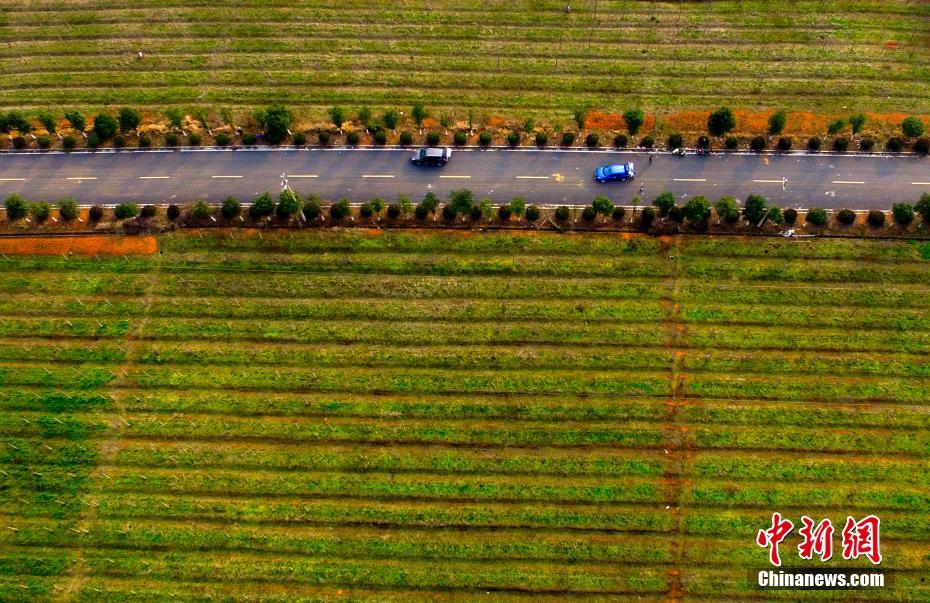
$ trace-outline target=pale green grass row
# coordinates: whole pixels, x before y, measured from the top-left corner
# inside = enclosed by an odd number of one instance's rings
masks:
[[[181,417],[138,413],[114,426],[123,437],[184,442],[219,441],[229,438],[256,443],[335,443],[381,445],[423,445],[591,448],[605,446],[654,449],[666,447],[673,440],[686,449],[802,451],[811,450],[858,455],[870,451],[920,457],[930,451],[930,435],[925,431],[885,428],[842,430],[830,427],[804,427],[781,425],[771,427],[691,425],[677,434],[669,424],[628,421],[620,428],[615,424],[591,422],[559,424],[524,421],[518,426],[508,422],[486,420],[449,421],[402,419],[330,418],[322,422],[315,418],[288,418],[266,417],[260,421],[213,415],[188,415]],[[98,416],[76,413],[62,419],[56,416],[21,412],[8,412],[0,421],[8,436],[14,438],[103,438],[111,424]]]
[[[453,72],[483,76],[487,74],[499,75],[517,72],[537,77],[581,78],[600,77],[643,77],[642,65],[610,55],[593,60],[584,58],[555,58],[530,54],[524,48],[522,54],[508,52],[489,65],[477,63],[475,54],[464,54],[464,48],[456,47],[454,53],[439,53],[435,60],[436,72]],[[401,71],[410,67],[409,54],[386,51],[382,42],[367,41],[368,51],[352,52],[341,46],[342,39],[312,40],[307,46],[331,47],[335,43],[340,43],[340,55],[318,58],[305,54],[232,52],[210,60],[210,68],[225,71],[237,69],[245,72],[260,71],[267,73],[308,70],[341,71],[362,68],[375,72]],[[906,64],[890,64],[883,70],[862,61],[880,61],[888,55],[874,48],[874,57],[845,62],[825,60],[819,57],[792,67],[793,76],[804,79],[820,77],[828,80],[883,82],[892,87],[903,81],[926,80],[930,75],[930,67]],[[0,58],[0,68],[20,80],[40,74],[52,74],[70,80],[69,73],[90,72],[104,60],[108,62],[108,72],[128,74],[138,70],[138,62],[124,54],[99,56],[93,55]],[[711,58],[695,56],[689,59],[675,56],[664,58],[652,57],[646,72],[650,77],[721,77],[734,72],[732,57]],[[206,61],[187,55],[167,54],[153,56],[146,61],[147,72],[172,80],[188,78]],[[759,57],[741,59],[740,65],[749,80],[752,72],[765,72],[772,69],[771,62]],[[409,53],[424,51],[411,43]],[[485,55],[496,56],[493,50]]]
[[[558,300],[573,299],[596,300],[655,299],[672,296],[670,285],[653,280],[582,278],[539,279],[523,276],[496,277],[492,276],[444,277],[408,275],[349,275],[311,274],[295,275],[239,273],[235,275],[186,273],[153,275],[44,270],[31,274],[25,271],[0,272],[0,291],[11,294],[42,294],[43,300],[60,296],[98,296],[113,301],[146,295],[178,299],[178,303],[193,303],[199,297],[212,301],[219,296],[234,305],[255,298],[264,300],[309,300],[358,298],[419,300],[452,299],[461,301],[496,300]],[[892,286],[863,283],[855,285],[840,283],[825,285],[797,283],[738,284],[681,279],[674,294],[674,301],[685,304],[718,304],[724,299],[739,301],[750,311],[757,305],[826,309],[864,306],[874,310],[885,308],[924,308],[930,305],[930,288],[904,284]]]
[[[563,370],[670,369],[677,357],[679,370],[700,378],[696,373],[734,373],[750,375],[808,374],[930,377],[930,368],[922,357],[889,355],[873,353],[844,353],[765,351],[744,352],[703,348],[678,355],[666,346],[658,348],[602,348],[542,345],[528,346],[429,346],[375,347],[364,345],[286,345],[248,342],[226,342],[222,345],[193,341],[185,344],[152,342],[141,353],[108,341],[71,340],[53,343],[44,340],[0,339],[0,361],[12,363],[100,364],[144,366],[148,365],[201,367],[209,366],[253,367],[262,365],[276,369],[311,367],[411,367],[424,368],[525,370],[529,372],[546,369]]]
[[[57,317],[62,320],[92,316],[99,318],[192,318],[264,321],[297,320],[362,320],[385,323],[380,330],[389,330],[391,323],[402,321],[484,322],[491,321],[582,322],[637,323],[673,322],[688,324],[712,323],[726,326],[753,325],[792,328],[838,328],[856,332],[863,329],[909,332],[930,330],[930,308],[870,308],[862,306],[799,306],[734,304],[741,296],[736,292],[728,294],[719,291],[714,301],[685,302],[679,294],[668,291],[655,291],[658,296],[627,299],[480,300],[440,298],[436,299],[346,298],[286,299],[239,297],[167,297],[151,295],[133,297],[97,295],[13,294],[0,299],[0,317],[28,316]],[[674,313],[670,304],[662,300],[675,301],[678,308]]]

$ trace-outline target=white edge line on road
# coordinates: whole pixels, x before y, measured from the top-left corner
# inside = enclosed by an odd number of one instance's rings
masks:
[[[67,177],[66,180],[96,180],[97,178],[98,177],[89,176],[87,177]]]
[[[706,182],[706,179],[702,178],[675,178],[672,180],[679,182]]]
[[[866,183],[863,181],[851,181],[835,180],[831,182],[834,184],[850,184],[861,185]]]
[[[396,177],[394,175],[374,174],[366,174],[361,177],[366,178],[392,178]]]
[[[168,179],[171,177],[169,176],[140,176],[139,179]]]
[[[516,176],[516,179],[547,179],[550,177],[548,176]]]
[[[216,179],[238,179],[243,177],[240,175],[214,175],[210,177]]]

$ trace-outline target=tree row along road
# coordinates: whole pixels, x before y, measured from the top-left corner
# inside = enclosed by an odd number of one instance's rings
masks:
[[[647,203],[665,189],[673,192],[680,201],[701,194],[713,200],[728,194],[741,200],[754,192],[783,207],[810,208],[884,209],[898,201],[914,201],[930,189],[930,162],[918,156],[841,156],[825,154],[781,155],[730,154],[680,157],[659,153],[650,165],[648,153],[634,152],[535,150],[454,150],[451,161],[443,168],[416,167],[409,162],[410,150],[300,150],[119,152],[28,154],[0,155],[0,198],[16,192],[30,200],[51,200],[72,195],[82,204],[112,204],[129,201],[144,203],[183,203],[201,198],[216,203],[231,195],[245,202],[264,191],[281,191],[281,173],[287,173],[291,189],[301,193],[315,192],[327,199],[366,201],[378,196],[390,201],[405,193],[415,201],[431,190],[444,199],[450,191],[468,187],[477,197],[502,202],[519,195],[536,204],[586,204],[602,193],[618,204],[627,204],[641,189]],[[598,184],[592,178],[596,166],[633,161],[638,173],[634,182]]]

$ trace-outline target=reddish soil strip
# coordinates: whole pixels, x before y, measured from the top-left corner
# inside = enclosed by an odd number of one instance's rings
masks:
[[[131,236],[93,235],[91,236],[69,236],[47,237],[38,236],[7,238],[0,238],[0,253],[30,255],[58,255],[62,254],[95,255],[147,255],[156,253],[158,249],[157,241],[154,236]]]

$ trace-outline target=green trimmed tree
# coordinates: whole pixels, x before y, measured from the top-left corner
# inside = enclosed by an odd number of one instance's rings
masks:
[[[191,211],[191,216],[198,220],[207,220],[213,215],[213,208],[204,200],[198,200],[194,205]]]
[[[124,107],[119,109],[118,114],[119,129],[121,133],[126,134],[138,128],[141,123],[142,117],[140,112],[132,108]]]
[[[596,213],[606,217],[612,213],[614,208],[614,203],[607,197],[603,195],[599,195],[594,198],[591,205]]]
[[[280,193],[278,203],[276,207],[276,214],[278,218],[286,220],[294,216],[302,210],[302,203],[296,194],[289,190],[285,190]]]
[[[682,210],[685,219],[694,224],[705,221],[710,215],[709,200],[703,196],[695,196],[688,200],[683,207]]]
[[[63,113],[69,123],[72,129],[79,132],[83,132],[86,127],[86,119],[83,114],[76,110],[68,110]]]
[[[272,215],[275,209],[275,203],[269,192],[265,192],[255,198],[249,208],[249,215],[254,220],[260,219]]]
[[[918,117],[910,116],[903,120],[901,127],[904,135],[909,138],[915,138],[921,136],[924,132],[925,128],[923,123]]]
[[[907,203],[901,202],[902,203],[897,203],[892,206],[892,214],[895,222],[901,226],[907,226],[914,220],[915,214],[913,206]]]
[[[79,210],[77,202],[73,197],[67,197],[60,200],[58,204],[59,214],[63,221],[69,222],[75,220],[79,215]]]
[[[812,208],[807,212],[806,219],[807,222],[815,226],[822,227],[827,223],[828,217],[827,212],[821,208]]]
[[[768,210],[766,199],[762,196],[753,194],[747,197],[744,207],[743,214],[752,225],[758,224],[766,214]]]
[[[116,119],[105,113],[101,113],[94,118],[93,131],[99,138],[102,141],[110,139],[116,134],[118,125]]]
[[[782,133],[786,125],[787,113],[783,108],[771,115],[768,120],[768,131],[769,135],[777,135]]]
[[[118,205],[114,209],[114,216],[120,220],[133,218],[139,215],[139,208],[137,204],[133,203],[123,203]]]
[[[625,123],[631,136],[637,135],[645,121],[645,117],[641,109],[631,109],[624,112],[623,117]]]
[[[723,136],[734,129],[736,125],[735,117],[732,112],[728,107],[721,107],[709,115],[707,124],[709,132],[714,136],[718,137]]]
[[[653,200],[652,205],[656,207],[662,217],[666,217],[671,209],[676,204],[674,194],[669,191],[664,191]]]

